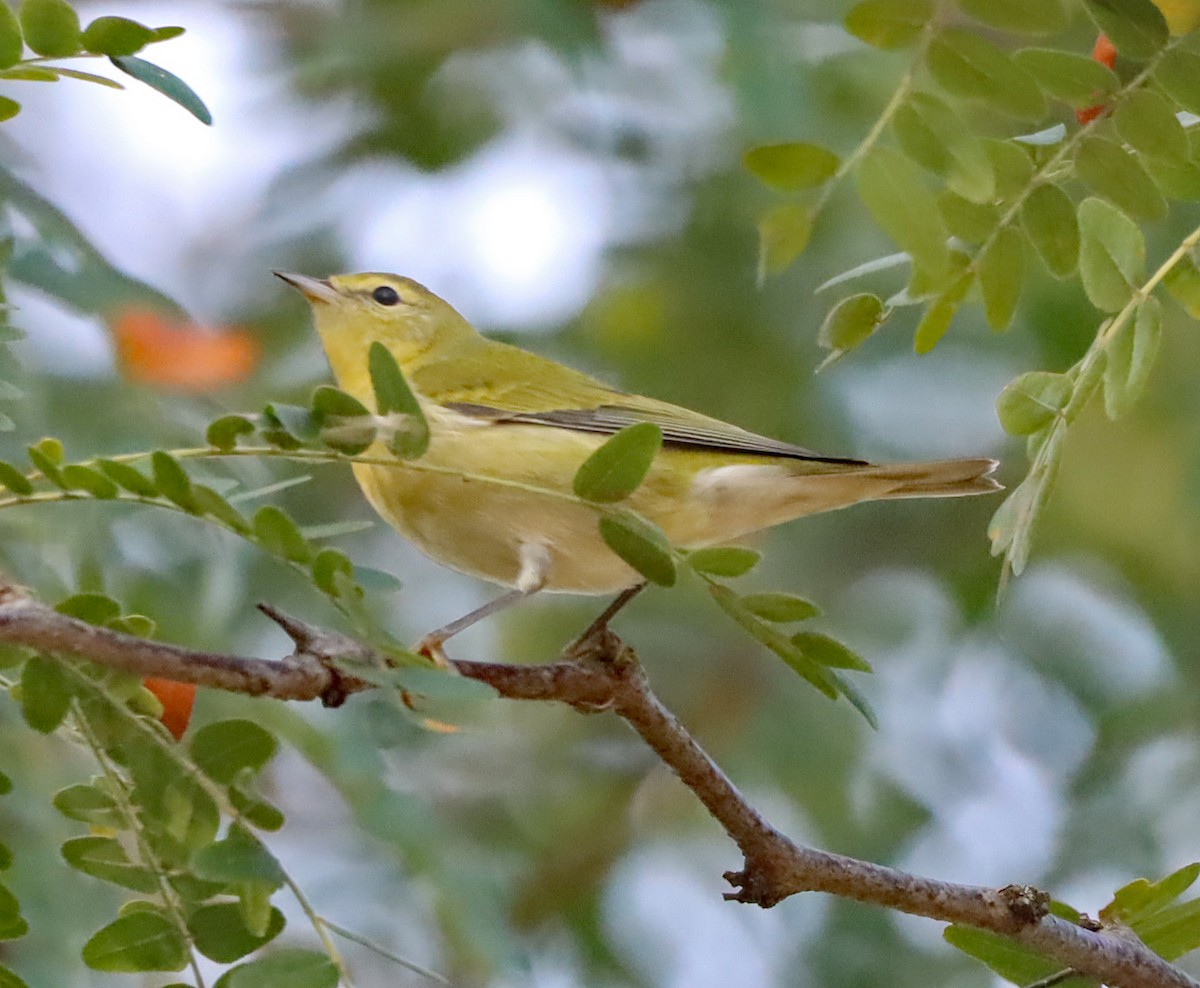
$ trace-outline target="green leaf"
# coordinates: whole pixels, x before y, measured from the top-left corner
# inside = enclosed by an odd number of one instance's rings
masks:
[[[11,67],[21,60],[23,52],[23,41],[21,27],[17,15],[7,3],[2,3],[0,7],[0,69]]]
[[[773,208],[763,215],[758,224],[759,246],[757,279],[760,285],[770,276],[777,275],[787,269],[806,248],[810,238],[812,226],[812,216],[810,207],[801,203],[785,203]]]
[[[793,633],[791,640],[807,657],[832,668],[841,668],[864,672],[872,672],[871,666],[867,662],[846,646],[827,635],[817,632],[805,632]]]
[[[0,988],[29,988],[28,984],[5,965],[0,964]]]
[[[285,874],[276,860],[259,840],[242,825],[236,823],[230,826],[228,835],[224,839],[199,850],[192,858],[192,868],[197,877],[211,881],[228,882],[254,882],[276,888],[284,882]]]
[[[932,18],[935,4],[930,0],[863,0],[850,9],[843,24],[848,32],[868,44],[886,50],[907,47],[915,42]]]
[[[56,612],[99,626],[104,626],[121,615],[121,605],[107,594],[87,592],[73,595],[59,602],[55,608]]]
[[[186,110],[202,123],[210,126],[213,121],[211,113],[199,96],[182,79],[160,66],[133,55],[116,55],[106,52],[115,67],[160,93]],[[151,37],[152,41],[161,39]]]
[[[754,638],[781,658],[794,670],[825,695],[833,700],[838,694],[838,685],[833,673],[827,668],[805,655],[788,637],[755,616],[745,607],[740,596],[728,587],[720,584],[710,584],[708,590],[720,607]]]
[[[857,347],[872,335],[886,320],[890,314],[879,297],[868,293],[861,293],[842,299],[827,314],[819,330],[817,339],[820,346],[839,355]]]
[[[1185,201],[1200,201],[1200,165],[1192,161],[1175,162],[1161,159],[1147,158],[1143,163],[1159,188],[1168,198]]]
[[[314,584],[324,592],[335,597],[340,595],[342,583],[336,578],[339,574],[350,581],[354,580],[354,568],[349,558],[341,551],[332,547],[325,547],[319,551],[313,560],[311,568]]]
[[[243,770],[254,774],[261,770],[277,750],[277,742],[273,735],[264,728],[253,722],[241,719],[232,719],[212,723],[199,730],[190,741],[190,752],[198,767],[213,780],[224,785],[231,783]]]
[[[1195,114],[1200,114],[1200,54],[1181,48],[1174,48],[1164,54],[1155,69],[1153,78],[1171,98],[1175,100],[1182,108]]]
[[[983,145],[991,161],[996,182],[998,196],[1002,199],[1009,199],[1023,194],[1031,181],[1033,173],[1033,165],[1030,154],[1031,148],[1018,142],[993,139],[984,139]]]
[[[994,205],[974,203],[950,190],[945,190],[938,196],[938,206],[939,212],[950,234],[970,244],[978,244],[985,241],[999,222],[1000,216],[998,208]]]
[[[1153,57],[1169,41],[1169,29],[1164,16],[1150,0],[1085,0],[1084,5],[1102,32],[1106,34],[1121,55],[1139,61],[1144,61]]]
[[[203,484],[194,484],[191,492],[195,510],[200,514],[210,516],[241,535],[249,534],[252,530],[250,523],[227,499],[212,488]]]
[[[1046,978],[1062,970],[1063,964],[1047,958],[1015,943],[1010,939],[994,933],[963,926],[951,925],[945,929],[943,935],[948,943],[984,964],[1001,977],[1018,985],[1026,985]],[[1056,988],[1071,988],[1069,983],[1056,983]]]
[[[1042,93],[1034,79],[1003,50],[978,34],[958,29],[945,29],[934,39],[927,56],[928,67],[935,80],[950,93],[983,102],[997,111],[1023,120],[1038,121],[1045,115],[1046,107]]]
[[[761,553],[753,548],[734,545],[728,545],[697,549],[687,553],[686,560],[689,566],[696,572],[718,577],[731,578],[739,577],[751,571],[761,560]]]
[[[325,953],[297,948],[289,948],[229,970],[218,979],[214,988],[277,988],[282,985],[292,988],[336,988],[339,980],[338,969]]]
[[[1136,151],[1152,158],[1179,163],[1187,159],[1189,152],[1188,135],[1168,101],[1151,89],[1139,89],[1128,95],[1118,106],[1113,117],[1116,129],[1121,138]]]
[[[217,419],[208,426],[206,433],[206,440],[210,446],[223,451],[229,451],[235,448],[239,437],[253,434],[256,426],[244,415],[230,414]]]
[[[166,836],[185,853],[210,846],[215,837],[220,823],[220,813],[213,798],[198,779],[190,775],[180,775],[171,779],[161,791],[161,801],[157,818],[148,824]]]
[[[1014,61],[1034,78],[1046,93],[1069,104],[1072,108],[1081,109],[1106,101],[1120,87],[1120,80],[1109,68],[1093,59],[1078,53],[1046,48],[1027,48],[1013,54]]]
[[[155,484],[161,495],[187,511],[192,512],[196,509],[191,493],[191,481],[176,459],[164,451],[154,451],[151,458],[152,473]]]
[[[26,920],[21,916],[19,902],[15,896],[7,887],[0,885],[0,941],[17,939],[27,934],[29,928]],[[0,980],[0,988],[4,987]]]
[[[838,156],[824,147],[809,143],[794,142],[757,147],[749,150],[743,156],[743,166],[769,187],[782,191],[797,191],[818,186],[827,181],[836,173],[839,163]]]
[[[373,341],[368,352],[368,366],[376,401],[378,415],[385,416],[394,413],[405,416],[405,420],[397,424],[388,442],[389,449],[396,455],[404,459],[418,458],[427,450],[429,441],[429,428],[421,409],[394,357],[382,342]]]
[[[1020,436],[1035,433],[1050,423],[1065,407],[1071,396],[1073,383],[1067,375],[1041,371],[1023,373],[1004,388],[997,400],[997,411],[1002,427],[1011,435]]]
[[[108,628],[138,637],[149,638],[154,636],[157,626],[154,620],[144,615],[136,614],[126,614],[107,622]]]
[[[94,785],[76,784],[60,790],[53,796],[53,804],[58,811],[68,818],[102,827],[119,828],[125,825],[119,806],[110,795]]]
[[[653,423],[643,422],[622,428],[598,448],[580,465],[573,478],[573,491],[579,498],[598,503],[613,503],[629,497],[642,483],[662,446],[663,438],[661,427]]]
[[[388,572],[365,566],[354,566],[354,573],[356,581],[363,589],[380,594],[393,594],[400,591],[403,585],[399,578]]]
[[[13,786],[11,778],[0,770],[0,795],[8,795],[12,790]]]
[[[56,68],[24,65],[19,63],[16,67],[0,71],[0,78],[9,80],[55,82],[59,81],[60,75]]]
[[[291,436],[302,442],[316,441],[319,434],[319,425],[315,418],[307,408],[281,403],[271,403],[264,408],[264,416],[271,426],[281,428]]]
[[[1200,320],[1200,270],[1188,254],[1183,256],[1171,269],[1164,278],[1162,282],[1167,291],[1184,309],[1192,319]]]
[[[26,476],[8,462],[0,460],[0,484],[17,496],[26,496],[32,493],[33,489],[32,485]]]
[[[945,271],[949,265],[949,251],[946,243],[947,233],[940,220],[935,197],[923,183],[915,165],[900,153],[889,148],[875,147],[866,154],[856,170],[856,182],[860,196],[877,223],[891,239],[912,256],[915,264],[936,273]]]
[[[1161,339],[1161,306],[1157,298],[1149,295],[1139,306],[1134,320],[1127,320],[1107,346],[1104,378],[1106,411],[1110,419],[1116,420],[1128,412],[1134,405],[1144,389],[1158,352]]]
[[[331,448],[349,455],[355,455],[364,451],[374,442],[376,434],[374,420],[366,406],[349,394],[329,386],[320,386],[314,392],[311,402],[312,414],[320,426],[320,441]]]
[[[1001,30],[1026,34],[1050,34],[1060,32],[1068,23],[1068,14],[1060,0],[958,0],[958,6],[966,13],[980,22]]]
[[[57,661],[33,656],[22,667],[20,686],[20,698],[23,716],[30,727],[42,733],[51,733],[60,725],[68,712],[73,694],[72,683]]]
[[[202,906],[188,917],[188,927],[193,936],[196,949],[206,957],[219,963],[228,964],[238,960],[269,942],[281,932],[285,925],[284,917],[278,909],[272,908],[266,931],[261,935],[256,935],[248,930],[242,918],[239,906],[236,902],[219,902]]]
[[[101,459],[94,462],[100,471],[119,486],[128,492],[140,497],[154,498],[159,496],[159,491],[156,485],[148,478],[134,467],[122,462]]]
[[[725,585],[713,583],[707,588],[718,605],[753,637],[777,655],[794,671],[828,697],[832,699],[842,694],[854,706],[873,728],[878,725],[870,705],[855,686],[829,667],[823,665],[807,655],[789,638],[770,625],[749,612],[738,595]]]
[[[82,956],[86,964],[94,970],[109,972],[177,971],[184,969],[188,961],[188,948],[181,932],[170,918],[156,911],[139,910],[126,913],[94,934],[83,947]]]
[[[7,845],[0,843],[0,871],[7,871],[12,868],[13,860],[13,856],[11,850]],[[0,919],[0,925],[3,925],[3,919]]]
[[[283,813],[273,805],[262,800],[254,798],[243,793],[235,787],[231,787],[229,791],[230,800],[244,821],[262,830],[269,831],[277,831],[282,827],[285,821]]]
[[[116,58],[133,55],[153,40],[153,31],[144,25],[126,18],[113,16],[104,16],[93,20],[83,32],[81,41],[84,49],[91,53]]]
[[[1166,206],[1161,194],[1145,169],[1135,156],[1107,138],[1092,136],[1081,141],[1075,152],[1075,166],[1077,175],[1097,192],[1125,212],[1136,218],[1152,221],[1160,219],[1166,214]]]
[[[1022,204],[1021,217],[1022,227],[1048,270],[1057,278],[1071,277],[1078,265],[1080,236],[1075,206],[1068,195],[1058,186],[1050,183],[1037,186]]]
[[[111,499],[118,496],[118,487],[112,480],[95,470],[80,464],[70,464],[63,467],[61,473],[64,485],[69,490],[80,490],[97,499]]]
[[[977,273],[983,298],[986,317],[989,325],[994,330],[1005,330],[1011,323],[1021,291],[1024,275],[1024,238],[1014,227],[1008,226],[998,230],[990,245],[979,257]]]
[[[313,555],[313,549],[303,536],[295,522],[280,508],[274,505],[263,505],[254,515],[252,525],[256,540],[266,549],[289,560],[301,563],[307,563]]]
[[[620,511],[601,517],[599,521],[600,535],[608,547],[628,565],[649,581],[662,586],[673,586],[677,578],[675,563],[671,545],[661,529],[631,512]]]
[[[804,598],[792,594],[780,592],[765,592],[741,596],[741,603],[751,614],[773,623],[790,623],[804,621],[819,616],[821,612],[818,606]]]
[[[1200,946],[1200,898],[1165,908],[1135,923],[1133,929],[1148,947],[1168,961],[1174,961]]]
[[[931,351],[946,333],[958,308],[975,280],[975,272],[968,268],[948,289],[937,297],[929,304],[918,325],[914,335],[914,350],[918,355]]]
[[[1077,211],[1081,238],[1079,268],[1084,289],[1091,303],[1103,311],[1118,312],[1130,300],[1134,288],[1142,278],[1145,256],[1144,238],[1136,223],[1117,208],[1100,199],[1089,198],[1081,202]]]
[[[944,177],[949,188],[970,201],[983,204],[990,203],[995,197],[995,182],[990,160],[983,146],[957,114],[944,102],[929,94],[919,93],[912,95],[895,113],[892,124],[894,132],[903,151],[918,164]]]
[[[1167,907],[1192,886],[1200,875],[1200,863],[1191,863],[1153,883],[1144,878],[1136,879],[1117,890],[1111,902],[1101,909],[1100,918],[1106,922],[1119,922],[1132,925],[1151,916]]]
[[[38,55],[57,58],[73,55],[80,50],[81,44],[80,22],[77,13],[66,0],[23,0],[20,9],[20,20],[26,43]]]
[[[54,66],[48,69],[58,76],[74,79],[100,85],[110,89],[121,90],[125,88],[121,83],[103,76],[88,72],[61,66]]]
[[[47,436],[34,445],[27,447],[27,453],[34,464],[49,480],[61,487],[61,476],[58,468],[64,461],[64,449],[60,440]]]
[[[14,117],[20,112],[21,106],[19,103],[6,97],[0,97],[0,122],[8,120]]]
[[[337,388],[322,384],[315,389],[310,404],[312,414],[320,421],[327,417],[354,417],[371,415],[369,409],[353,396]]]
[[[254,935],[265,935],[270,924],[271,914],[270,897],[276,886],[257,881],[244,881],[234,885],[238,898],[238,906],[247,929]]]
[[[122,845],[115,838],[98,836],[85,836],[68,840],[62,845],[61,852],[64,859],[70,866],[83,873],[124,888],[143,893],[151,893],[159,890],[158,880],[153,871],[141,864],[130,861]]]

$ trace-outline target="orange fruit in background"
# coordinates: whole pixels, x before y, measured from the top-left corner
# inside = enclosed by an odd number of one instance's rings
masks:
[[[111,323],[119,363],[125,376],[130,380],[169,390],[202,393],[244,380],[256,369],[261,352],[258,342],[247,330],[235,327],[208,328],[189,323],[172,322],[160,313],[145,309],[129,309],[120,313]]]

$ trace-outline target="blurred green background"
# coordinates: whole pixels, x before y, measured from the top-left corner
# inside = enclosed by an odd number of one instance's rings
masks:
[[[812,291],[831,274],[891,250],[847,185],[836,192],[794,268],[756,288],[756,219],[776,199],[739,167],[747,146],[810,139],[846,153],[870,127],[907,61],[863,46],[840,28],[844,4],[795,2],[466,0],[184,4],[112,1],[80,9],[189,28],[154,55],[204,96],[217,122],[208,130],[150,91],[115,92],[67,83],[19,93],[26,109],[0,135],[2,161],[57,205],[114,265],[180,301],[200,325],[247,327],[262,344],[263,361],[248,381],[197,397],[124,379],[105,322],[32,291],[13,289],[14,321],[28,333],[4,369],[24,393],[0,406],[16,425],[0,442],[5,457],[45,434],[62,437],[71,456],[199,444],[204,423],[222,412],[303,399],[329,376],[304,307],[268,271],[395,270],[428,284],[483,329],[614,381],[824,451],[882,459],[997,454],[1007,483],[1021,479],[1024,454],[995,424],[994,397],[1019,370],[1067,368],[1092,337],[1098,318],[1079,290],[1038,275],[1011,332],[995,335],[969,307],[932,355],[913,355],[909,313],[819,377],[816,332],[831,300]],[[762,540],[768,558],[745,587],[798,591],[826,608],[821,627],[854,645],[877,669],[861,681],[882,722],[872,733],[846,703],[830,704],[732,626],[696,585],[647,592],[618,619],[665,701],[774,823],[798,840],[964,883],[1035,882],[1090,913],[1131,877],[1157,875],[1200,857],[1196,604],[1200,594],[1200,392],[1194,387],[1200,335],[1170,306],[1162,359],[1138,410],[1114,426],[1096,408],[1076,430],[1030,566],[999,605],[985,530],[998,499],[871,504],[789,525]],[[988,985],[991,975],[941,943],[938,925],[818,896],[797,896],[768,911],[721,902],[721,871],[741,864],[730,841],[619,721],[503,701],[462,710],[457,734],[420,733],[368,695],[335,712],[207,693],[197,718],[242,714],[276,728],[289,743],[270,780],[289,823],[268,842],[323,914],[465,985],[866,986]],[[288,642],[252,608],[260,599],[333,625],[333,611],[279,564],[196,521],[118,506],[83,504],[12,510],[0,516],[0,564],[47,599],[100,587],[160,622],[162,637],[204,648],[282,655]],[[53,840],[73,831],[51,808],[48,794],[91,770],[68,745],[31,736],[8,700],[0,704],[0,762],[34,800],[0,802],[0,830],[22,851],[12,877],[34,931],[2,953],[33,984],[107,987],[130,979],[85,971],[77,949],[113,911],[117,893],[65,868]],[[336,541],[356,562],[395,572],[406,587],[376,607],[395,634],[409,641],[487,598],[493,589],[436,567],[381,525]],[[567,597],[538,599],[455,640],[453,656],[546,662],[602,605]],[[373,518],[345,469],[324,468],[275,499],[306,524]],[[346,951],[362,988],[425,982],[352,944]],[[252,486],[302,471],[261,462],[236,468]],[[1152,258],[1194,225],[1176,217],[1151,232]],[[1089,51],[1094,32],[1077,14],[1078,51]]]

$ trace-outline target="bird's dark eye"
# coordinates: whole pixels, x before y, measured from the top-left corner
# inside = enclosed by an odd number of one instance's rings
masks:
[[[371,297],[378,303],[385,306],[391,306],[400,303],[400,297],[396,290],[389,286],[384,285],[376,288],[372,293]]]

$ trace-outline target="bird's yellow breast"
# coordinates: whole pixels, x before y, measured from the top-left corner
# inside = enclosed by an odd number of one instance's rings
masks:
[[[500,584],[513,585],[518,577],[522,545],[541,545],[549,556],[546,590],[598,594],[619,590],[641,579],[604,544],[598,529],[601,508],[581,503],[571,492],[575,470],[608,436],[535,425],[482,422],[433,405],[426,409],[432,433],[428,450],[418,461],[396,461],[396,465],[354,464],[355,477],[375,509],[404,536],[430,557],[447,566]],[[724,541],[760,527],[764,519],[726,508],[720,486],[704,480],[711,468],[705,455],[668,449],[659,454],[640,488],[624,504],[662,527],[673,544],[687,547]],[[763,465],[752,469],[776,472],[784,467]],[[389,455],[378,446],[371,454]]]

